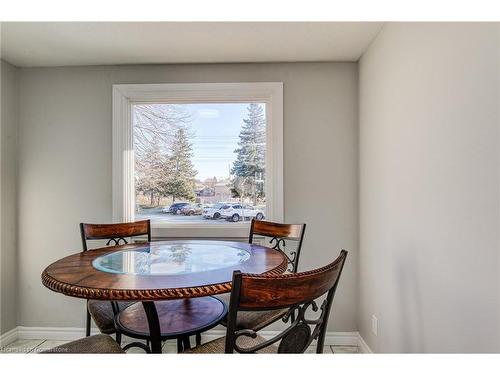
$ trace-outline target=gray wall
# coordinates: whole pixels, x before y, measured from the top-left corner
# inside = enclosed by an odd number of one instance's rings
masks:
[[[491,24],[387,24],[360,61],[360,293],[359,330],[373,350],[380,352],[500,352],[499,269],[499,103],[499,26]],[[378,316],[378,337],[371,333],[371,314]]]
[[[17,89],[18,69],[0,59],[1,103],[1,126],[0,135],[1,143],[0,147],[1,175],[0,179],[1,183],[0,190],[1,194],[0,243],[1,248],[0,255],[0,270],[1,274],[0,283],[0,335],[16,327],[17,323],[17,285],[16,281],[17,275],[17,254],[16,247],[17,209],[16,205],[17,193],[17,103]]]
[[[84,302],[48,291],[40,282],[40,272],[51,262],[80,250],[78,226],[79,221],[104,222],[111,220],[111,85],[121,83],[226,82],[284,81],[285,116],[284,129],[284,153],[285,221],[306,222],[308,226],[301,261],[303,269],[319,266],[335,258],[342,247],[348,249],[350,254],[332,312],[332,323],[329,328],[336,331],[356,331],[357,289],[358,188],[357,177],[357,63],[303,63],[297,64],[166,65],[105,67],[41,68],[20,69],[20,81],[19,186],[19,272],[22,276],[19,287],[19,324],[23,326],[51,326],[84,327]]]

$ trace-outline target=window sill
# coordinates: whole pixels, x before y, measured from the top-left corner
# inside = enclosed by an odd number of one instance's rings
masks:
[[[151,224],[152,234],[153,238],[199,238],[214,238],[235,239],[248,238],[250,227],[250,222],[240,223],[204,224],[205,223],[156,223],[152,222]]]

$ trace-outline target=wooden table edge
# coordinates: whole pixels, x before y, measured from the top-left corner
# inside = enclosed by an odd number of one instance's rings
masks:
[[[171,289],[167,288],[163,289],[145,289],[141,290],[131,289],[116,289],[88,287],[82,287],[59,281],[55,279],[47,273],[47,267],[43,272],[41,276],[42,285],[55,292],[74,297],[86,299],[105,300],[130,301],[153,301],[186,298],[191,298],[215,295],[230,292],[232,282],[227,282],[196,287],[177,288]],[[277,267],[262,274],[264,276],[280,275],[284,273],[288,266],[288,260],[284,256],[282,262]]]

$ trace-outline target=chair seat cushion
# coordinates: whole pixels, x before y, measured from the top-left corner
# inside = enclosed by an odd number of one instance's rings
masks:
[[[278,310],[254,311],[238,311],[237,320],[237,329],[250,329],[254,331],[257,331],[276,321],[284,316],[289,309],[276,309]],[[223,301],[229,306],[230,293],[219,295],[216,297]],[[223,321],[224,326],[225,325],[226,321]]]
[[[220,354],[225,352],[225,337],[219,338],[185,351],[182,353],[189,354]],[[252,338],[245,336],[241,336],[237,338],[237,345],[242,348],[249,348],[266,341],[262,336],[257,335],[256,338]],[[274,345],[271,345],[262,349],[257,352],[259,354],[276,354],[278,350],[278,347]]]
[[[123,354],[125,353],[117,342],[107,335],[103,334],[96,335],[87,337],[61,345],[43,352],[41,353],[49,354],[47,353],[60,354]]]
[[[115,333],[114,319],[114,315],[111,303],[110,301],[92,300],[88,300],[87,306],[88,310],[100,332],[106,334],[111,334]],[[118,304],[120,311],[137,302],[118,302]]]

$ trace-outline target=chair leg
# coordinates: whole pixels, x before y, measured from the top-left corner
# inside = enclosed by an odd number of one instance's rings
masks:
[[[178,353],[182,353],[183,351],[182,339],[181,338],[177,338],[177,349]]]
[[[319,335],[317,342],[317,354],[322,354],[324,349],[324,342],[325,338],[324,331]]]
[[[91,316],[87,308],[86,313],[86,337],[90,336],[91,322]]]
[[[115,334],[116,338],[116,342],[121,345],[122,334],[120,332],[116,332]]]
[[[184,336],[183,339],[183,349],[186,350],[191,348],[189,336]]]
[[[196,344],[197,346],[201,345],[201,335],[200,333],[196,333],[195,340],[196,338]]]

